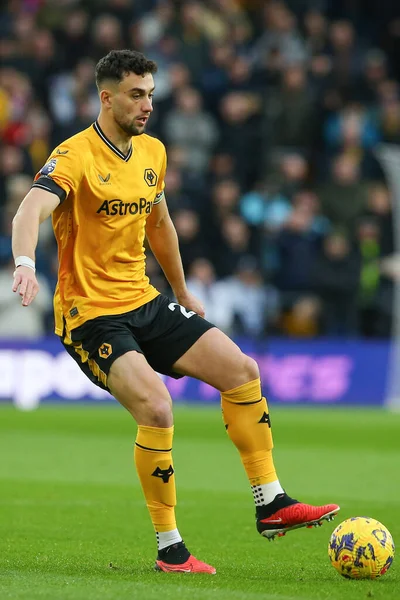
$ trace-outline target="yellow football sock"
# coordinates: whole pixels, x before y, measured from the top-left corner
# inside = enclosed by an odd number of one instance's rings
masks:
[[[135,444],[134,457],[136,467],[153,525],[156,532],[164,532],[176,529],[175,511],[176,501],[176,495],[175,480],[172,457],[173,427],[167,428],[159,428],[139,425]]]
[[[252,486],[270,483],[278,479],[274,466],[272,454],[273,443],[267,402],[261,393],[261,383],[259,378],[232,389],[221,393],[221,403],[226,431],[238,450],[249,480]]]

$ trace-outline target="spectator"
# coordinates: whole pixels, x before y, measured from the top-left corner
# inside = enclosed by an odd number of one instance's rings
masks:
[[[307,152],[313,143],[314,131],[314,99],[307,81],[307,75],[305,67],[296,63],[286,67],[282,74],[282,83],[275,93],[268,93],[266,100],[266,130],[272,138],[273,145],[284,150],[291,149],[295,151]]]
[[[228,286],[226,286],[224,280],[217,280],[216,274],[213,265],[208,259],[199,257],[193,261],[188,271],[187,284],[189,291],[195,295],[202,303],[205,309],[206,318],[220,328],[229,335],[233,335],[234,320],[235,316],[234,309],[234,299]]]
[[[391,279],[385,276],[382,270],[382,260],[383,253],[380,243],[382,238],[378,220],[371,216],[362,218],[359,224],[357,232],[361,259],[361,267],[359,289],[360,332],[366,337],[381,337],[390,335],[391,320],[390,316],[390,307],[393,301],[393,288]]]
[[[313,8],[307,12],[304,17],[304,26],[306,37],[306,45],[308,56],[313,57],[321,55],[327,52],[328,48],[328,24],[325,15],[321,12]]]
[[[210,202],[204,215],[204,218],[207,219],[207,229],[205,236],[210,246],[217,247],[221,244],[222,232],[222,224],[225,218],[238,212],[240,196],[240,188],[237,181],[233,178],[224,178],[216,181],[211,189],[211,193]]]
[[[287,197],[271,186],[264,184],[259,184],[256,188],[242,196],[240,203],[240,209],[243,217],[249,225],[258,226],[262,226],[265,232],[276,232],[284,225],[292,210],[292,205]]]
[[[236,181],[236,167],[234,157],[228,152],[216,152],[213,156],[211,161],[209,165],[210,175],[210,184],[212,185],[222,180],[232,179]]]
[[[367,204],[363,216],[371,218],[377,225],[379,233],[379,238],[380,256],[384,256],[391,255],[394,251],[394,231],[393,224],[392,203],[389,191],[385,184],[381,183],[373,183],[368,188]]]
[[[312,230],[315,213],[303,206],[297,206],[290,214],[284,226],[277,236],[276,241],[278,253],[278,266],[275,278],[276,285],[283,293],[283,302],[285,306],[291,306],[295,300],[306,293],[310,293],[313,289],[313,282],[312,273],[315,267],[315,262],[320,250],[322,235]]]
[[[90,105],[90,114],[93,121],[96,118],[99,110],[99,102],[97,90],[93,80],[93,72],[95,65],[93,60],[86,58],[81,58],[77,63],[73,71],[68,72],[64,71],[56,75],[52,80],[52,94],[50,100],[50,106],[54,120],[61,126],[69,126],[77,117],[79,110],[77,105],[80,99],[85,98]],[[60,141],[62,141],[64,132],[60,136]]]
[[[234,157],[236,168],[236,175],[242,185],[249,186],[259,179],[261,167],[261,138],[258,117],[261,106],[261,101],[258,94],[242,92],[230,92],[221,99],[220,106],[220,114],[222,121],[219,147],[221,151],[228,152]]]
[[[221,237],[218,244],[212,249],[213,255],[213,263],[215,264],[217,275],[221,278],[227,277],[233,275],[237,268],[240,260],[252,252],[252,243],[250,230],[244,221],[238,215],[231,214],[224,217],[221,229]]]
[[[309,167],[308,162],[302,154],[294,152],[286,152],[277,156],[276,156],[278,167],[276,175],[271,174],[268,179],[276,178],[277,184],[278,182],[282,194],[289,198],[307,185]]]
[[[141,44],[143,51],[148,52],[155,48],[168,32],[169,28],[172,27],[174,20],[174,8],[172,2],[169,0],[159,0],[152,11],[148,11],[138,20],[137,27],[140,37]]]
[[[172,165],[168,167],[165,177],[165,185],[168,192],[168,207],[171,214],[173,214],[180,209],[192,208],[196,205],[194,198],[188,193],[186,191],[184,187],[184,183],[182,171],[176,165]]]
[[[378,129],[377,119],[368,111],[358,105],[352,105],[345,108],[345,109],[334,114],[327,120],[325,128],[325,133],[328,151],[335,152],[339,151],[344,155],[356,162],[361,176],[366,179],[379,179],[381,176],[381,170],[372,150],[380,142],[381,135]]]
[[[63,22],[59,33],[61,44],[64,49],[62,60],[63,70],[67,72],[74,70],[79,61],[82,60],[82,48],[87,48],[89,41],[89,13],[78,6],[67,13]]]
[[[355,32],[353,24],[349,20],[342,19],[336,21],[331,25],[329,34],[330,40],[330,54],[332,62],[332,78],[337,86],[351,97],[354,92],[354,83],[358,81],[362,70],[363,63],[362,58],[362,53]]]
[[[192,79],[195,85],[201,84],[202,73],[208,62],[208,53],[209,47],[207,38],[205,34],[202,21],[204,8],[200,2],[192,0],[191,1],[182,3],[178,22],[176,22],[172,32],[178,42],[177,54],[182,57],[191,74]]]
[[[167,143],[172,144],[179,144],[187,154],[187,166],[192,170],[200,173],[204,173],[208,166],[212,150],[217,141],[218,135],[217,125],[212,116],[203,110],[201,96],[194,88],[186,88],[179,91],[176,98],[176,108],[166,115],[164,132]]]
[[[360,171],[359,167],[354,159],[343,154],[339,154],[334,160],[331,173],[332,177],[331,181],[326,182],[321,188],[319,193],[322,209],[324,213],[330,220],[334,227],[346,231],[351,235],[355,233],[355,226],[357,219],[365,209],[367,198],[366,189],[360,178]]]
[[[224,41],[218,40],[210,46],[209,61],[203,71],[201,81],[201,87],[203,94],[207,101],[207,108],[215,114],[217,113],[218,103],[221,97],[228,92],[229,86],[229,78],[228,73],[234,59],[234,46],[228,41]]]
[[[329,220],[325,215],[321,214],[321,205],[318,197],[314,191],[304,189],[297,192],[293,197],[293,206],[295,209],[303,211],[309,214],[311,218],[310,225],[311,230],[317,234],[324,235],[330,232],[331,228],[331,224]]]
[[[379,115],[383,141],[396,144],[400,143],[400,91],[398,83],[393,81],[384,81],[380,87],[380,98]]]
[[[191,265],[195,259],[202,257],[208,257],[209,252],[201,233],[200,219],[196,212],[188,209],[179,209],[173,216],[174,224],[178,235],[182,262],[185,272],[189,270]]]
[[[92,34],[91,47],[88,55],[96,62],[111,50],[122,49],[124,46],[123,31],[121,22],[116,17],[106,14],[100,14],[94,21],[92,28]]]
[[[282,66],[305,61],[307,54],[304,42],[298,33],[296,27],[296,20],[294,16],[288,9],[283,2],[275,0],[264,5],[263,13],[264,21],[264,31],[255,46],[253,59],[255,64],[258,69],[262,69],[267,66],[272,56],[276,53],[280,56]]]
[[[384,81],[388,79],[388,64],[386,56],[382,50],[374,48],[367,52],[365,57],[362,76],[359,84],[358,99],[364,104],[369,107],[374,107],[378,102],[378,95],[379,87]]]
[[[320,332],[321,303],[318,297],[310,295],[301,296],[296,300],[282,314],[280,325],[282,333],[290,337],[303,338],[315,338]]]
[[[360,267],[357,255],[352,251],[349,240],[342,234],[334,232],[325,238],[323,246],[323,253],[317,256],[314,269],[314,289],[321,296],[323,303],[322,331],[326,335],[334,336],[351,337],[356,335],[358,326],[357,315],[357,298]]]
[[[254,257],[245,255],[238,262],[233,276],[224,281],[233,303],[235,320],[234,333],[237,335],[244,335],[254,337],[265,335],[273,326],[277,319],[279,308],[279,295],[277,290],[274,286],[264,283],[261,271]]]
[[[264,284],[262,275],[253,256],[244,256],[238,262],[235,272],[232,276],[217,281],[213,266],[208,260],[200,258],[193,262],[189,271],[188,284],[189,289],[200,299],[205,307],[207,318],[227,333],[234,335],[260,336],[277,320],[279,301],[279,296],[277,291],[273,286]]]

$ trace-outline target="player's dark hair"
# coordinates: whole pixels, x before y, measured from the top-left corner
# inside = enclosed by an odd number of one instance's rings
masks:
[[[134,73],[137,75],[144,75],[148,73],[153,74],[157,72],[157,64],[153,61],[148,59],[140,52],[126,49],[128,50],[112,50],[107,55],[100,59],[95,68],[96,87],[100,88],[101,83],[106,80],[113,80],[119,83],[124,77],[130,73]]]

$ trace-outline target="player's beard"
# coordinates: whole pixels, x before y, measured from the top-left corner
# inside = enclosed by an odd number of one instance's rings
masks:
[[[128,135],[131,136],[136,136],[140,135],[144,133],[145,127],[140,128],[136,125],[134,120],[130,122],[123,121],[119,119],[114,115],[114,118],[119,127]]]

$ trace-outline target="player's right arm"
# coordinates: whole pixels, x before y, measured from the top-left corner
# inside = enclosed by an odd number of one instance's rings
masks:
[[[35,252],[38,240],[39,231],[39,227],[42,222],[47,219],[59,204],[61,200],[56,194],[38,187],[33,187],[27,194],[21,204],[13,220],[12,235],[12,249],[14,258],[17,262],[28,263],[30,258],[34,266],[35,256]],[[22,299],[22,305],[27,306],[33,301],[39,290],[34,268],[22,264],[16,267],[14,274],[13,288],[14,293],[18,291]]]
[[[35,276],[34,259],[38,239],[40,223],[47,219],[58,206],[65,201],[70,192],[76,193],[82,179],[84,171],[84,153],[79,145],[72,139],[62,143],[62,148],[55,149],[46,163],[36,175],[32,188],[22,202],[13,221],[12,246],[16,267],[14,275],[13,292],[18,292],[22,298],[22,306],[28,306],[38,293],[38,284]]]

